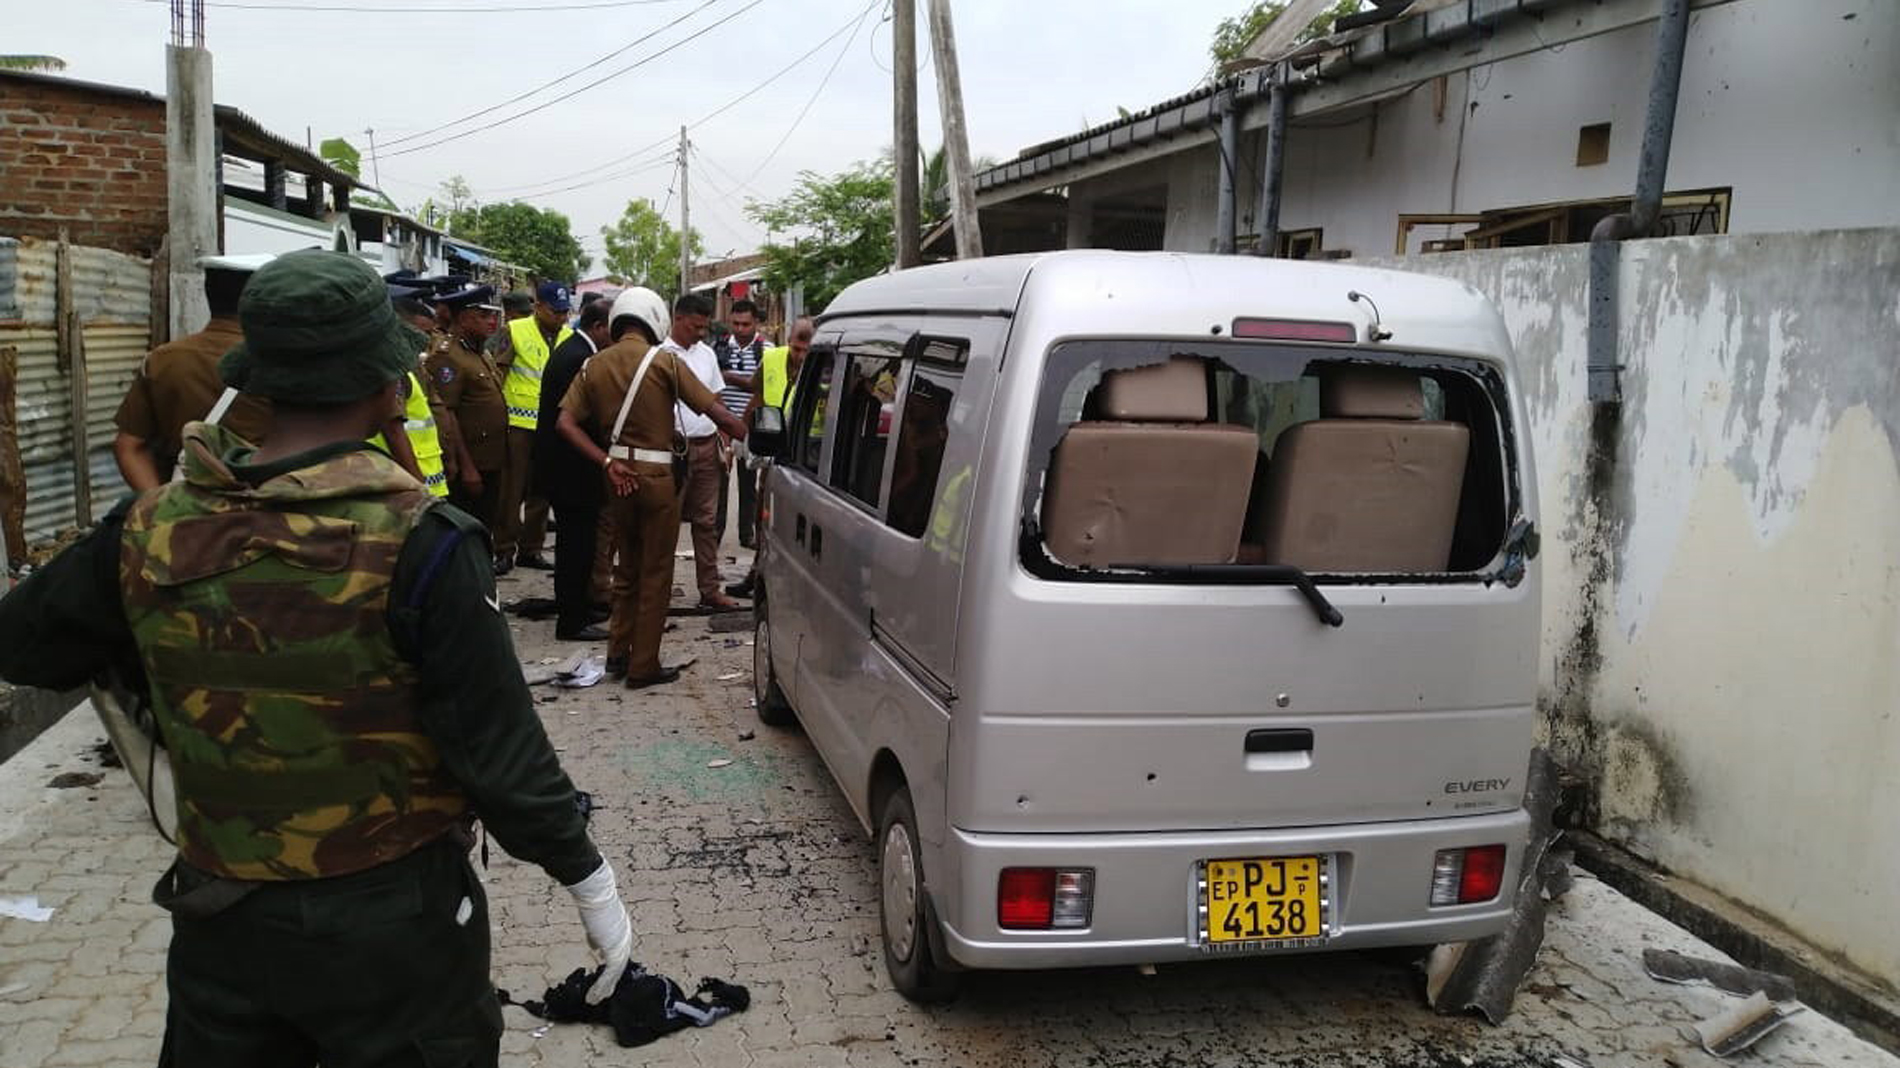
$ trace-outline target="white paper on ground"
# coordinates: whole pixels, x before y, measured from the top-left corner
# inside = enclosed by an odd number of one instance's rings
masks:
[[[47,922],[54,914],[55,908],[40,906],[35,895],[19,897],[0,897],[0,917],[14,918],[34,922]]]

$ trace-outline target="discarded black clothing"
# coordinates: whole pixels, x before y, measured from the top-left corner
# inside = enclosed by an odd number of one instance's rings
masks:
[[[584,997],[601,969],[576,969],[561,984],[549,988],[541,1001],[515,1002],[506,991],[498,991],[502,1004],[517,1004],[536,1017],[558,1023],[610,1023],[620,1047],[633,1047],[648,1044],[660,1037],[690,1027],[706,1027],[732,1013],[745,1011],[751,1002],[746,987],[703,977],[694,996],[689,998],[674,980],[648,972],[638,963],[629,963],[613,994],[599,1005],[588,1005]]]

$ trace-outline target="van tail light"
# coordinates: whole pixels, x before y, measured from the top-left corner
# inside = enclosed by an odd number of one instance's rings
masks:
[[[997,902],[998,926],[1005,929],[1034,930],[1088,927],[1092,913],[1093,869],[1007,868],[999,874]]]
[[[1434,906],[1443,906],[1486,902],[1496,899],[1501,892],[1505,870],[1506,846],[1499,844],[1440,851],[1435,855],[1432,877],[1430,904]]]
[[[1358,342],[1358,330],[1353,324],[1344,322],[1248,318],[1236,318],[1232,324],[1232,336],[1238,339],[1333,342],[1351,344]]]

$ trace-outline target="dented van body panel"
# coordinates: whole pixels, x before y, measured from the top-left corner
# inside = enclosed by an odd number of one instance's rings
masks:
[[[1502,928],[1527,831],[1522,792],[1534,730],[1539,601],[1535,489],[1523,403],[1502,321],[1480,294],[1454,282],[1366,268],[1166,253],[1069,252],[938,265],[859,283],[835,301],[820,329],[842,359],[857,335],[976,337],[963,365],[928,531],[891,539],[898,504],[841,496],[826,465],[771,471],[763,562],[776,675],[797,680],[791,703],[868,828],[893,759],[917,804],[928,897],[950,960],[973,967],[1036,967],[1188,959],[1221,951],[1256,952],[1463,940]],[[1221,943],[1209,936],[1208,876],[1224,859],[1309,859],[1324,886],[1325,921],[1318,937]],[[999,925],[998,879],[1010,867],[1091,871],[1094,906],[1082,928],[1022,931]],[[826,581],[807,561],[813,516],[822,514],[826,554],[849,526],[886,545],[830,578],[831,591],[788,590],[787,602],[846,599],[867,619],[863,640],[804,613],[789,644],[778,612],[782,588]],[[1485,902],[1432,905],[1434,859],[1440,851],[1505,844],[1502,891]],[[905,610],[947,620],[950,657],[926,664],[876,623]],[[828,434],[869,433],[881,364],[824,409]],[[896,364],[895,431],[883,456],[887,491],[906,486],[904,433],[910,366]],[[1288,565],[1300,557],[1356,561],[1348,572]],[[904,574],[879,578],[878,552],[895,561],[914,543]],[[1291,502],[1318,502],[1332,518],[1284,514]],[[820,677],[813,655],[851,666]]]

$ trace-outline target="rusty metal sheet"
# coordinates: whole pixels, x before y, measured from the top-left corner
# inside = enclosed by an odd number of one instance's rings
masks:
[[[49,537],[74,524],[75,501],[69,420],[71,383],[57,369],[54,332],[49,324],[36,328],[0,325],[0,347],[14,347],[19,352],[17,393],[18,441],[27,489],[23,530],[27,544]],[[85,326],[83,330],[88,364],[87,414],[88,466],[93,496],[102,510],[126,491],[111,453],[116,409],[147,350],[146,326]]]
[[[151,261],[114,251],[83,246],[71,246],[74,305],[86,324],[146,324],[150,318],[151,284]],[[55,266],[57,242],[34,239],[0,238],[0,323],[54,324]]]

